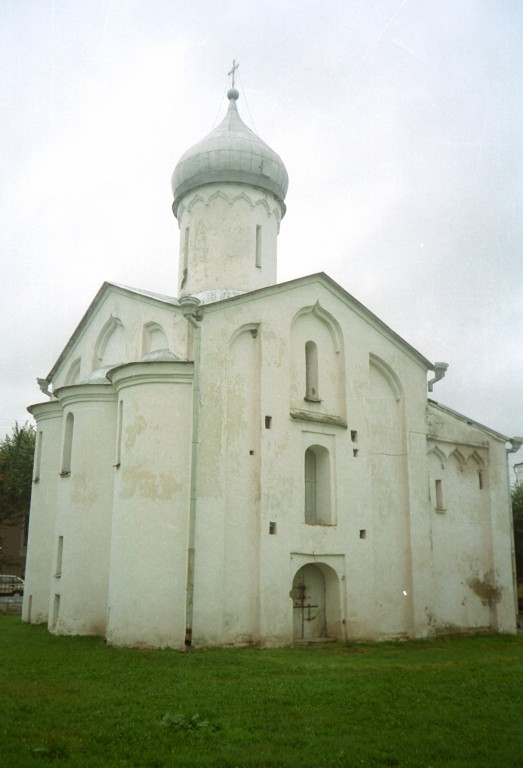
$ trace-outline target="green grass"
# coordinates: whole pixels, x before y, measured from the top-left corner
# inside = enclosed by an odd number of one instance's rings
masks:
[[[0,617],[0,764],[6,768],[38,766],[163,768],[169,766],[252,768],[300,766],[314,768],[399,766],[417,768],[510,768],[523,767],[523,636],[486,636],[426,642],[389,643],[378,645],[319,645],[277,650],[205,650],[186,653],[108,648],[100,638],[51,637],[44,627],[23,625],[17,617]]]

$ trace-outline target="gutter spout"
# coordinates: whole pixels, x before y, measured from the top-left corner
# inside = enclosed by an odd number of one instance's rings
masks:
[[[507,453],[516,453],[520,449],[523,444],[523,437],[519,436],[515,436],[508,439],[509,444],[510,443],[511,447],[507,449]]]
[[[435,362],[433,369],[435,375],[427,384],[429,393],[433,391],[433,385],[439,381],[444,377],[449,366],[448,363],[442,362]]]

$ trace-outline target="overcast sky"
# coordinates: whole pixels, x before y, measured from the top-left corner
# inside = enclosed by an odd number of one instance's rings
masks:
[[[279,282],[323,270],[432,361],[449,362],[447,377],[435,387],[433,398],[506,435],[523,434],[523,178],[523,2],[515,0],[213,0],[0,0],[0,196],[1,318],[4,335],[1,376],[0,433],[29,418],[25,406],[43,400],[34,379],[46,376],[104,279],[176,296],[178,231],[171,209],[170,176],[180,155],[214,126],[226,110],[227,73],[234,57],[239,63],[240,115],[283,159],[291,177],[279,242]]]

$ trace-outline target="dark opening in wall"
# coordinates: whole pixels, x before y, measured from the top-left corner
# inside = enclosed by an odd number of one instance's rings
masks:
[[[266,429],[270,429],[271,427],[272,417],[270,416],[265,416],[265,427]]]
[[[436,509],[438,511],[445,511],[443,491],[443,484],[441,479],[436,479],[435,482]]]
[[[351,430],[351,441],[353,442],[357,442],[358,440],[358,432],[355,430]]]
[[[277,526],[276,522],[270,522],[269,525],[269,534],[274,535],[276,534],[277,530]]]
[[[366,529],[360,529],[359,534],[359,538],[362,539],[366,539]]]
[[[359,450],[357,449],[353,449],[353,457],[357,457],[359,452]]]

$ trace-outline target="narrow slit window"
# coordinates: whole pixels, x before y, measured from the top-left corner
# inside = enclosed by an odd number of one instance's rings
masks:
[[[483,473],[480,469],[478,472],[478,479],[479,489],[482,490],[483,490],[484,486],[484,482]]]
[[[444,508],[443,488],[443,484],[441,479],[437,479],[435,482],[436,507],[436,509],[440,511],[444,511],[445,507]]]
[[[270,416],[265,416],[265,428],[267,429],[271,429],[272,421],[272,417]]]
[[[312,525],[332,525],[332,520],[330,480],[330,460],[329,451],[324,447],[315,445],[305,451],[304,474],[304,483],[305,507],[304,511],[305,523]]]
[[[182,276],[180,288],[184,288],[187,281],[188,269],[189,247],[189,227],[185,227],[183,237],[182,272]]]
[[[276,522],[270,522],[269,525],[269,534],[272,535],[276,535],[277,529],[277,527]]]
[[[60,578],[62,571],[63,546],[63,536],[58,536],[57,550],[56,563],[55,574],[55,578]]]
[[[184,228],[183,254],[183,269],[186,273],[188,266],[189,244],[189,227]]]
[[[60,595],[55,593],[54,597],[53,608],[51,628],[54,629],[56,628],[58,622],[60,609]]]
[[[118,409],[118,421],[117,442],[116,457],[115,468],[119,469],[121,462],[122,434],[123,428],[123,401],[120,399]]]
[[[73,443],[74,417],[73,413],[69,412],[66,417],[63,448],[61,476],[66,476],[70,475],[71,471],[72,447]]]
[[[309,524],[314,524],[317,520],[316,465],[316,454],[309,448],[305,454],[305,522]]]
[[[260,225],[256,225],[255,246],[255,266],[260,269],[262,265],[262,256],[261,252],[262,240],[262,233]]]
[[[306,387],[305,400],[309,401],[318,402],[320,401],[318,389],[318,354],[317,345],[312,341],[307,341],[305,345],[305,380]]]

